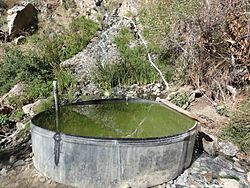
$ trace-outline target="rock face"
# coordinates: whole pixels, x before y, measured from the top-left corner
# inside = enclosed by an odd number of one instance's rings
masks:
[[[240,188],[240,184],[237,180],[233,179],[221,178],[220,180],[220,184],[221,184],[223,188]]]
[[[218,142],[216,137],[208,134],[206,134],[202,140],[202,142],[204,150],[205,151],[210,155],[213,156],[216,154],[217,148],[217,143],[218,145],[217,141]]]
[[[19,96],[23,95],[24,87],[25,86],[21,83],[19,83],[15,85],[7,94],[3,95],[0,99],[0,106],[5,105],[10,105],[8,99],[10,97]]]
[[[247,181],[246,174],[237,171],[232,168],[233,163],[225,158],[220,156],[214,158],[204,153],[195,160],[190,167],[183,172],[177,179],[166,183],[161,185],[161,188],[188,188],[195,187],[193,188],[202,187],[209,187],[226,188],[230,188],[249,187],[249,183]],[[245,168],[242,165],[241,168]],[[153,188],[158,188],[157,186]]]
[[[24,113],[29,115],[31,116],[35,115],[35,111],[39,105],[40,105],[46,101],[46,99],[39,99],[39,100],[31,104],[26,105],[22,107],[22,109]]]
[[[91,95],[98,89],[93,83],[91,75],[95,74],[93,72],[97,67],[97,65],[103,67],[107,64],[105,63],[119,62],[121,58],[117,49],[114,43],[114,40],[121,28],[130,26],[129,25],[128,21],[120,18],[121,17],[110,17],[108,25],[110,26],[106,30],[99,34],[98,38],[94,38],[90,44],[81,52],[76,55],[72,58],[61,63],[61,67],[70,69],[77,78],[79,84],[79,88],[81,88],[81,93],[84,95]]]
[[[119,13],[119,16],[127,16],[128,14],[137,15],[138,15],[140,8],[140,3],[138,1],[130,0],[124,0],[121,5]]]
[[[220,152],[228,156],[233,157],[236,155],[239,150],[237,146],[228,141],[224,142],[220,142],[219,145],[219,152]]]
[[[9,34],[10,38],[14,38],[20,34],[28,33],[31,33],[37,30],[38,18],[38,10],[30,3],[25,6],[15,6],[7,11],[8,16],[7,18],[8,22]]]

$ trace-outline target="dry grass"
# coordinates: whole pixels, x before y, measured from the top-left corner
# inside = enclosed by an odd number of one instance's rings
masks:
[[[226,85],[231,85],[235,87],[240,87],[250,82],[250,46],[249,33],[250,29],[249,18],[246,14],[248,6],[245,1],[239,0],[229,2],[226,0],[211,0],[209,5],[207,5],[201,10],[199,14],[191,19],[184,19],[177,22],[171,32],[172,32],[170,40],[167,40],[165,47],[165,54],[172,56],[175,56],[175,61],[178,65],[179,69],[178,76],[183,75],[186,82],[195,86],[196,87],[204,87],[204,85],[214,90],[226,91]]]
[[[249,155],[250,155],[250,111],[249,113],[250,105],[250,95],[248,92],[247,94],[240,104],[238,108],[235,110],[231,116],[231,120],[229,126],[226,127],[222,129],[220,134],[220,138],[232,141],[233,142],[238,145],[240,149]]]

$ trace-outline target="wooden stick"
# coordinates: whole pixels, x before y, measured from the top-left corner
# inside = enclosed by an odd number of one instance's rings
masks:
[[[176,111],[189,117],[192,119],[194,119],[194,120],[199,122],[203,124],[205,124],[208,122],[198,117],[190,112],[183,109],[176,105],[165,99],[160,99],[159,102],[161,102],[170,108]]]
[[[148,59],[150,63],[156,70],[159,74],[163,81],[165,85],[167,90],[169,90],[169,87],[168,82],[167,82],[159,68],[158,68],[152,60],[150,53],[146,54],[148,55]],[[146,49],[148,49],[147,43],[145,41],[137,28],[137,27],[134,21],[128,17],[124,16],[123,17],[131,22],[136,30],[137,30],[137,34],[142,42]]]

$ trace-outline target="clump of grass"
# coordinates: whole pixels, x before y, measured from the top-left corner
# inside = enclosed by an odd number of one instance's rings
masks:
[[[202,6],[204,2],[197,0],[188,0],[184,1],[172,0],[153,0],[146,3],[141,7],[143,8],[139,16],[139,20],[143,27],[143,34],[148,44],[149,51],[159,57],[156,63],[157,65],[163,73],[166,80],[168,81],[172,80],[176,73],[179,68],[176,64],[178,54],[177,50],[181,51],[179,46],[175,49],[168,48],[168,44],[174,42],[170,40],[176,34],[172,32],[174,30],[176,23],[182,23],[182,20],[190,20],[198,11]]]
[[[0,28],[6,24],[7,24],[7,20],[6,16],[1,15],[0,18]]]
[[[0,65],[0,75],[1,73],[0,82],[0,92],[3,93],[10,89],[12,86],[21,81],[23,81],[27,83],[31,86],[37,87],[35,86],[40,85],[41,85],[45,83],[49,80],[53,78],[52,72],[53,66],[53,65],[48,62],[45,61],[35,53],[32,51],[25,52],[20,49],[16,47],[11,47],[13,48],[9,48],[5,49],[5,54],[3,58],[2,62]],[[38,94],[34,94],[34,97],[40,97],[36,95]]]
[[[69,27],[69,30],[64,31],[63,33],[55,34],[55,35],[52,39],[48,36],[50,32],[48,32],[40,38],[38,37],[33,36],[33,41],[39,44],[38,48],[39,46],[38,52],[41,53],[44,58],[45,61],[52,63],[58,64],[63,61],[70,58],[79,52],[85,47],[87,46],[87,45],[96,34],[97,30],[99,29],[99,25],[93,21],[88,19],[84,17],[80,17],[78,18],[74,18],[71,23]]]
[[[203,1],[197,0],[187,0],[183,1],[175,0],[152,0],[154,1],[149,1],[145,4],[143,9],[140,15],[140,21],[144,27],[143,33],[146,39],[149,44],[149,48],[156,53],[160,52],[164,43],[169,36],[171,29],[175,23],[185,18],[189,18],[196,13],[201,6]]]
[[[250,115],[249,111],[250,107],[250,98],[249,98],[245,100],[241,105],[232,115],[231,120],[229,126],[226,127],[221,130],[220,134],[220,138],[223,139],[227,139],[233,142],[238,145],[241,150],[249,154],[250,154]]]
[[[4,115],[0,114],[0,125],[4,125],[8,123],[9,121],[9,119],[7,115]]]
[[[123,28],[115,39],[115,42],[122,58],[122,61],[118,63],[110,63],[104,66],[98,65],[97,75],[95,79],[99,86],[105,90],[109,90],[114,87],[118,85],[122,85],[141,84],[153,83],[156,81],[157,75],[154,69],[149,64],[147,60],[146,51],[144,47],[138,46],[132,48],[128,45],[135,39],[134,37],[127,28]]]
[[[52,80],[59,80],[59,94],[62,102],[73,100],[74,88],[76,82],[72,75],[69,71],[60,68],[59,64],[63,61],[71,57],[83,49],[90,41],[94,37],[99,26],[94,22],[83,17],[80,17],[73,20],[68,31],[66,30],[59,34],[57,34],[53,37],[49,37],[50,32],[38,33],[28,38],[28,47],[20,49],[20,46],[11,46],[5,47],[3,56],[0,60],[0,93],[3,94],[12,88],[17,83],[22,82],[25,86],[23,95],[9,98],[8,100],[15,109],[15,110],[8,119],[20,120],[23,116],[22,111],[22,106],[26,104],[34,102],[37,98],[46,98],[52,95]],[[50,107],[51,107],[51,101],[50,99],[39,107],[38,112]],[[0,121],[4,122],[6,118],[5,117],[1,117]]]
[[[69,81],[73,82],[69,76],[67,71],[59,70],[59,64],[63,61],[71,57],[83,49],[90,41],[94,36],[98,28],[98,24],[83,17],[73,19],[69,30],[57,35],[51,40],[47,33],[38,38],[33,36],[31,41],[35,42],[36,49],[24,49],[22,50],[18,47],[10,47],[5,49],[5,52],[0,64],[0,93],[4,93],[6,92],[17,83],[20,81],[27,85],[25,94],[29,100],[33,100],[37,98],[48,97],[52,89],[51,80],[59,78],[60,82]],[[64,75],[68,79],[61,79]],[[66,83],[67,86],[69,83]]]
[[[76,4],[74,0],[64,0],[63,5],[63,7],[67,10],[71,8],[71,9],[75,9],[76,8]]]
[[[35,110],[34,108],[35,113],[39,113],[44,111],[53,107],[54,103],[54,99],[52,96],[48,98],[47,99],[46,101],[41,103]]]
[[[185,93],[181,93],[179,94],[174,98],[170,101],[180,107],[184,106],[188,101],[188,95]]]

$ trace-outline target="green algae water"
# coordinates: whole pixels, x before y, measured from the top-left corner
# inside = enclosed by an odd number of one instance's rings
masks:
[[[59,132],[70,135],[109,138],[148,138],[163,137],[177,134],[185,132],[195,125],[195,121],[166,107],[166,106],[157,103],[131,102],[109,102],[107,103],[80,105],[70,105],[61,107],[59,117]],[[40,114],[34,118],[33,123],[43,128],[56,131],[56,115],[54,110],[49,110]]]

